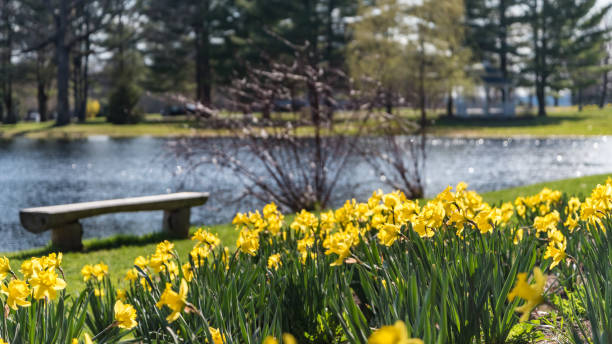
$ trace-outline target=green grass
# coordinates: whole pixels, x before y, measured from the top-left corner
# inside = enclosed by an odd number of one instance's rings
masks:
[[[442,118],[436,121],[429,131],[435,135],[468,137],[497,137],[520,136],[545,137],[552,136],[579,136],[612,135],[612,107],[607,107],[600,109],[592,107],[586,107],[580,112],[574,107],[548,108],[548,117],[526,116],[519,116],[515,118],[498,120],[492,119],[488,120],[478,119],[452,119]]]
[[[550,107],[548,117],[527,116],[523,115],[508,119],[456,119],[441,118],[434,120],[429,130],[431,134],[443,136],[495,137],[524,136],[542,137],[553,136],[577,136],[612,135],[612,106],[601,109],[594,107],[586,107],[581,113],[574,107]],[[0,139],[8,139],[16,137],[26,137],[40,139],[76,139],[98,135],[104,135],[112,137],[130,137],[145,136],[164,137],[187,136],[221,136],[232,135],[231,131],[224,129],[196,128],[194,121],[183,116],[171,117],[163,117],[158,114],[149,114],[142,123],[130,125],[115,125],[106,123],[104,118],[91,119],[84,123],[76,123],[61,127],[54,127],[53,122],[39,123],[22,122],[14,125],[0,125]],[[336,129],[350,134],[356,132],[357,128],[352,122],[349,112],[337,112],[334,118]],[[299,114],[285,113],[272,114],[273,119],[280,121],[296,120]],[[313,128],[309,126],[298,127],[297,134],[305,136],[312,135]],[[417,118],[416,113],[409,109],[402,109],[401,114],[409,118]],[[435,111],[430,111],[430,118],[434,117]],[[219,115],[224,117],[229,115],[224,112]],[[366,126],[375,125],[371,120]],[[258,113],[254,117],[261,117]]]
[[[35,123],[29,122],[22,122],[11,125],[0,125],[0,139],[8,139],[18,137],[25,137],[37,139],[77,139],[91,136],[102,135],[119,138],[124,137],[152,136],[159,137],[187,136],[195,134],[195,129],[191,128],[193,123],[183,116],[165,118],[158,115],[147,115],[144,122],[137,124],[115,125],[106,122],[104,118],[89,119],[84,123],[75,123],[70,125],[59,127],[54,126],[54,122]],[[198,130],[198,135],[216,135],[215,131],[202,129]]]
[[[112,281],[118,281],[123,285],[123,277],[126,271],[132,267],[133,259],[140,255],[145,256],[153,252],[157,243],[167,238],[162,234],[151,234],[142,237],[130,236],[119,236],[108,238],[85,241],[85,252],[78,252],[66,253],[62,264],[68,284],[68,292],[75,292],[79,290],[84,286],[81,278],[80,271],[83,265],[104,262],[109,265]],[[604,174],[542,183],[496,191],[483,194],[485,201],[492,203],[514,200],[517,196],[534,194],[538,192],[544,187],[555,189],[569,194],[586,196],[596,185],[604,182],[609,175]],[[230,224],[222,224],[210,226],[212,232],[218,233],[223,244],[235,248],[235,242],[238,234]],[[43,255],[49,252],[50,248],[42,248],[27,251],[8,253],[13,268],[16,272],[23,261],[29,257]],[[172,240],[180,256],[184,259],[194,243],[188,240]],[[291,222],[294,215],[290,214],[285,217],[287,222]]]

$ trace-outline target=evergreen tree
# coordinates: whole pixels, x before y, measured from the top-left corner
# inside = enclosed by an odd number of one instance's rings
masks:
[[[135,108],[143,92],[140,86],[145,74],[145,68],[142,56],[136,48],[137,42],[137,29],[134,25],[130,25],[138,15],[130,5],[126,3],[119,7],[116,19],[107,31],[109,35],[103,45],[113,53],[107,68],[110,75],[110,93],[108,103],[107,121],[116,124],[136,123],[142,119],[142,110]]]
[[[518,37],[520,33],[519,27],[526,20],[520,9],[524,0],[465,0],[467,29],[466,36],[466,42],[473,52],[473,56],[478,62],[487,61],[498,66],[505,80],[511,78],[511,70],[516,58],[519,54],[519,49],[524,43]],[[506,94],[502,93],[503,101],[507,98]]]
[[[15,107],[13,91],[14,68],[15,42],[17,27],[15,20],[18,5],[15,0],[0,0],[0,93],[2,100],[0,104],[0,121],[7,123],[17,123],[17,115]]]
[[[531,31],[532,54],[526,70],[532,74],[538,103],[538,116],[546,116],[546,96],[548,90],[555,87],[554,80],[558,80],[565,76],[570,77],[574,76],[573,87],[579,89],[590,83],[582,78],[591,79],[585,71],[593,70],[600,62],[603,57],[600,47],[606,37],[607,30],[602,24],[603,17],[609,12],[612,5],[608,5],[601,8],[596,7],[597,0],[533,0],[528,3],[528,10],[527,14]]]
[[[232,0],[160,0],[142,2],[142,13],[146,15],[147,21],[144,29],[147,46],[146,53],[151,61],[151,78],[147,84],[157,91],[175,91],[188,89],[186,84],[191,73],[185,66],[191,66],[194,70],[195,98],[204,105],[211,105],[212,87],[221,70],[225,70],[224,65],[232,61],[232,52],[229,48],[234,33],[232,24],[240,13],[236,10]]]

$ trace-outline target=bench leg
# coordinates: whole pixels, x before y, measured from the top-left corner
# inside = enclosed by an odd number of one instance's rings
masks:
[[[169,233],[176,238],[189,238],[190,218],[190,207],[171,210],[165,210],[163,218],[163,231]]]
[[[83,249],[82,240],[83,230],[81,225],[77,220],[76,222],[52,229],[51,239],[52,241],[52,245],[62,251],[79,251]]]

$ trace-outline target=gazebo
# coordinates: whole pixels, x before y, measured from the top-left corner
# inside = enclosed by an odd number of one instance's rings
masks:
[[[514,86],[511,80],[504,77],[500,69],[492,67],[488,64],[484,63],[484,69],[479,78],[482,83],[481,85],[477,85],[475,95],[469,97],[459,96],[456,102],[456,114],[461,117],[466,117],[474,115],[479,116],[515,116],[515,101],[513,97],[513,92]]]

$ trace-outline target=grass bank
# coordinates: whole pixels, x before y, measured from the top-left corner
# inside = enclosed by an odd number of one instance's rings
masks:
[[[429,131],[432,135],[445,136],[474,137],[497,137],[520,136],[542,137],[555,136],[581,136],[612,135],[612,106],[601,109],[594,107],[586,107],[580,113],[576,107],[550,107],[548,117],[523,116],[507,119],[456,119],[442,118],[433,121]],[[213,137],[231,135],[230,130],[197,127],[195,122],[184,116],[165,117],[148,114],[142,123],[130,125],[115,125],[105,122],[104,118],[91,119],[84,123],[76,123],[61,127],[54,127],[53,122],[39,123],[24,122],[13,125],[0,125],[0,139],[9,139],[17,137],[26,137],[36,139],[78,139],[91,136],[102,135],[116,138],[145,136],[162,137],[193,136]],[[338,112],[335,117],[337,130],[345,130],[350,133],[356,130],[350,122],[346,122],[346,113]],[[273,114],[273,119],[280,122],[297,119],[297,115],[289,113]],[[312,127],[305,126],[298,129],[297,134],[307,136],[312,135]],[[410,118],[417,118],[416,112],[407,109],[400,112]]]
[[[575,107],[566,107],[548,108],[548,116],[544,117],[530,116],[520,116],[508,119],[473,119],[456,119],[442,118],[436,121],[430,129],[431,134],[442,136],[473,137],[497,137],[520,136],[539,137],[562,136],[585,136],[612,135],[612,107],[598,108],[589,106],[580,111]]]
[[[135,124],[115,125],[106,122],[104,118],[89,119],[84,123],[76,123],[60,127],[56,127],[52,121],[39,123],[29,122],[22,122],[10,125],[0,124],[0,139],[9,139],[19,137],[25,137],[35,139],[79,139],[94,136],[98,136],[102,135],[117,138],[124,138],[144,136],[163,137],[171,137],[188,136],[197,134],[204,136],[206,135],[213,136],[219,135],[218,131],[205,129],[194,129],[194,122],[184,116],[170,117],[163,117],[160,115],[147,115],[142,123]]]
[[[132,267],[133,259],[140,255],[146,256],[154,251],[157,243],[162,240],[167,239],[161,234],[153,234],[141,237],[131,236],[123,236],[85,241],[85,252],[65,254],[62,265],[67,279],[69,291],[83,290],[84,284],[81,279],[80,270],[84,264],[91,263],[105,262],[110,268],[111,278],[115,281],[122,281],[125,271]],[[485,200],[490,203],[495,203],[514,200],[517,196],[534,194],[546,187],[575,195],[586,195],[598,184],[603,183],[610,174],[604,174],[577,178],[560,180],[501,190],[482,194]],[[237,233],[230,224],[212,225],[210,230],[217,233],[224,244],[231,247],[235,246]],[[23,261],[31,256],[37,256],[49,253],[47,248],[38,249],[7,254],[10,259],[13,269],[17,270]],[[184,258],[193,246],[193,242],[189,240],[172,240],[180,256]],[[291,221],[293,216],[288,215],[286,220]]]

